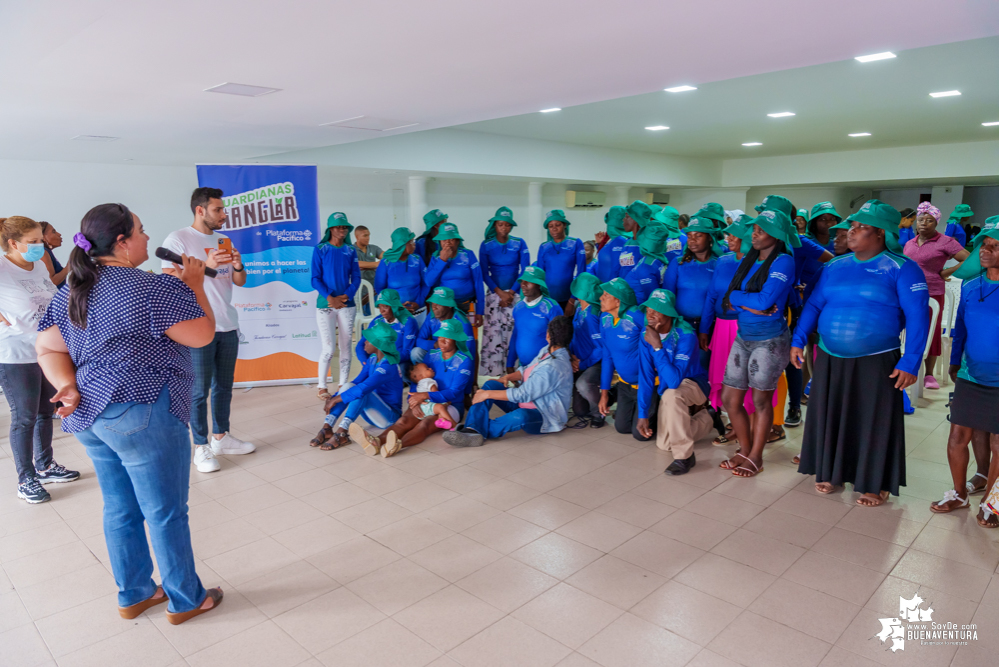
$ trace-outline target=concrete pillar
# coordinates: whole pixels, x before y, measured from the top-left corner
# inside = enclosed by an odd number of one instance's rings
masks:
[[[544,215],[542,196],[544,182],[533,181],[528,183],[528,212],[525,239],[531,252],[532,259],[536,259],[539,248],[546,238],[545,231],[543,227]]]
[[[430,209],[427,202],[427,187],[428,177],[424,176],[409,176],[408,200],[409,206],[409,222],[411,230],[418,236],[424,233],[424,228],[423,217]]]
[[[616,196],[616,200],[614,205],[627,206],[632,203],[633,199],[630,199],[630,194],[631,186],[627,185],[615,185]]]

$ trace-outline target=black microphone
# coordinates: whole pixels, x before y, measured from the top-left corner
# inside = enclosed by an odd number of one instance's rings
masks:
[[[158,247],[155,251],[155,256],[159,259],[172,262],[179,265],[183,266],[183,260],[181,256],[174,252],[163,247]],[[217,273],[216,269],[209,268],[206,264],[204,271],[206,277],[212,278],[216,277]]]

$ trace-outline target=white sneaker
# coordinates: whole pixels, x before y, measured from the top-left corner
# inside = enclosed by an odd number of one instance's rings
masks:
[[[225,433],[221,439],[217,440],[213,435],[210,439],[211,448],[215,455],[242,455],[251,453],[255,451],[255,446],[251,443],[240,440],[231,435],[231,433]]]
[[[206,445],[196,445],[194,449],[194,463],[198,471],[202,473],[208,473],[220,470],[220,464],[216,458],[210,446]]]

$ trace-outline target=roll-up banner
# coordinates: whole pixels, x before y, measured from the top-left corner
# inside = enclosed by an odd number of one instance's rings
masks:
[[[320,236],[317,166],[197,165],[198,186],[220,188],[223,192],[223,202],[228,218],[220,232],[230,237],[234,246],[241,254],[247,273],[246,286],[233,288],[233,302],[239,317],[239,352],[234,381],[247,385],[271,385],[315,380],[321,347],[317,329],[315,305],[316,294],[311,285],[311,256]]]

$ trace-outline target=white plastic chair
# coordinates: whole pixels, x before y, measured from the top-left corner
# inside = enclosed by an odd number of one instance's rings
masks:
[[[924,394],[925,361],[932,343],[933,333],[937,322],[941,314],[940,307],[936,300],[931,298],[929,301],[929,305],[931,312],[931,317],[929,325],[929,332],[919,368],[916,383],[911,386],[916,388],[916,397],[922,398]],[[902,348],[904,352],[905,336],[903,331],[902,340]],[[910,401],[915,408],[915,401],[910,393]]]
[[[375,294],[372,284],[366,280],[362,279],[359,287],[355,296],[356,312],[354,326],[354,333],[359,341],[363,330],[378,314],[378,311],[375,305]],[[362,300],[365,293],[368,297],[369,311],[371,314],[367,316],[363,314]]]
[[[941,354],[938,359],[935,374],[942,386],[950,384],[949,373],[949,363],[952,346],[953,329],[956,323],[957,311],[957,305],[960,299],[962,281],[958,279],[951,279],[946,285],[944,308],[941,318],[942,334],[942,345]]]

